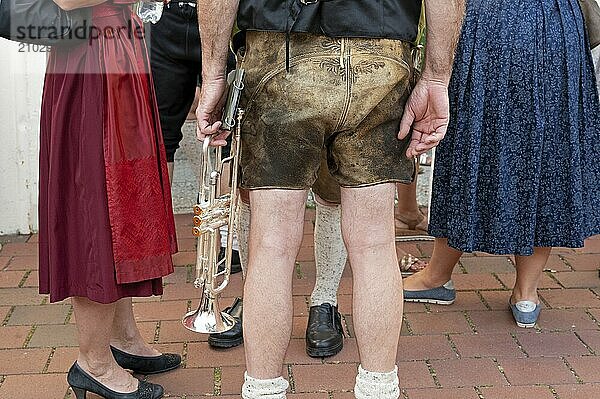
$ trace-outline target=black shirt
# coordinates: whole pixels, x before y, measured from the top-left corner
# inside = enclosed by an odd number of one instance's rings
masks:
[[[422,4],[420,0],[319,0],[312,4],[305,4],[300,0],[240,0],[238,16],[238,27],[242,30],[251,30],[285,32],[300,32],[322,34],[332,37],[359,37],[396,39],[413,42],[417,37]],[[314,0],[304,0],[308,3]]]

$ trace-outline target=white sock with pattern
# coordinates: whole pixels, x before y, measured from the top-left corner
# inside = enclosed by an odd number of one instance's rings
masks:
[[[326,206],[316,202],[316,216],[314,234],[315,249],[316,277],[316,281],[314,289],[311,296],[311,306],[317,306],[325,303],[329,303],[335,307],[337,304],[337,293],[346,262],[347,258],[347,251],[342,237],[341,224],[341,205],[330,206]]]
[[[374,372],[366,371],[359,365],[354,392],[356,399],[398,399],[400,396],[398,373],[397,365],[393,371],[385,373]]]
[[[286,399],[286,392],[289,387],[289,383],[282,377],[280,377],[273,379],[262,380],[251,377],[246,372],[244,376],[245,380],[242,389],[242,399]]]
[[[240,200],[238,207],[238,213],[236,222],[236,232],[239,250],[240,260],[242,267],[246,270],[248,259],[248,241],[250,226],[250,220],[251,216],[250,211],[250,205],[245,203]]]

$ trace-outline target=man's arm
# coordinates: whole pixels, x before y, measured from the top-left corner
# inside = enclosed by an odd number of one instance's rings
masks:
[[[456,46],[461,29],[465,6],[465,0],[426,0],[427,37],[425,66],[422,77],[417,84],[407,103],[400,127],[399,139],[403,139],[409,134],[412,128],[412,138],[407,153],[408,157],[418,156],[436,146],[443,138],[447,130],[449,119],[449,109],[448,88]]]
[[[203,140],[205,136],[217,134],[221,126],[220,117],[227,86],[226,77],[226,67],[229,50],[229,43],[239,4],[239,0],[198,0],[198,16],[202,48],[202,79],[201,98],[196,112],[198,125],[197,134],[199,139]],[[213,145],[226,145],[225,138],[221,135],[214,140]]]

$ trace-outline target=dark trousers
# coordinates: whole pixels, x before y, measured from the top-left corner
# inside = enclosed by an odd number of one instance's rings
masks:
[[[148,24],[146,27],[149,37],[147,42],[149,47],[152,72],[155,86],[160,118],[168,162],[173,162],[175,153],[183,137],[182,127],[193,103],[201,72],[201,48],[196,8],[186,4],[174,2],[165,6],[163,15],[160,21],[155,25]]]

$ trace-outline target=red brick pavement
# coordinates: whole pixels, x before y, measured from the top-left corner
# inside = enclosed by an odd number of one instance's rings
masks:
[[[504,256],[495,257],[480,253],[465,255],[455,275],[459,298],[454,305],[447,307],[412,304],[406,306],[405,324],[398,354],[399,373],[404,399],[600,399],[600,280],[596,272],[600,267],[600,236],[587,241],[585,249],[554,249],[542,283],[541,296],[545,306],[538,327],[530,332],[516,328],[507,310],[510,285],[514,282],[513,258]],[[77,354],[74,321],[69,302],[50,304],[47,298],[37,294],[37,236],[0,236],[0,349],[0,399],[36,398],[53,399],[74,399],[65,382],[65,374]],[[176,256],[176,272],[165,280],[165,293],[162,297],[136,300],[135,311],[143,335],[160,350],[178,352],[184,356],[184,367],[176,371],[147,379],[164,384],[169,398],[192,399],[209,397],[238,398],[245,364],[242,347],[225,352],[209,349],[205,336],[188,332],[181,327],[179,320],[188,308],[196,305],[198,293],[191,285],[194,241],[190,239],[188,215],[178,215],[177,222],[182,252]],[[322,360],[309,358],[304,352],[303,338],[307,320],[307,302],[315,277],[312,249],[312,228],[313,212],[308,211],[303,247],[299,255],[294,291],[294,327],[283,373],[291,382],[290,399],[351,399],[355,373],[359,357],[352,327],[351,307],[352,289],[350,269],[345,272],[340,291],[340,304],[348,336],[344,350],[334,358]],[[429,256],[433,246],[428,242],[398,244],[399,250],[406,250],[423,257]],[[242,284],[239,276],[235,276],[225,295],[225,304],[241,292]]]

